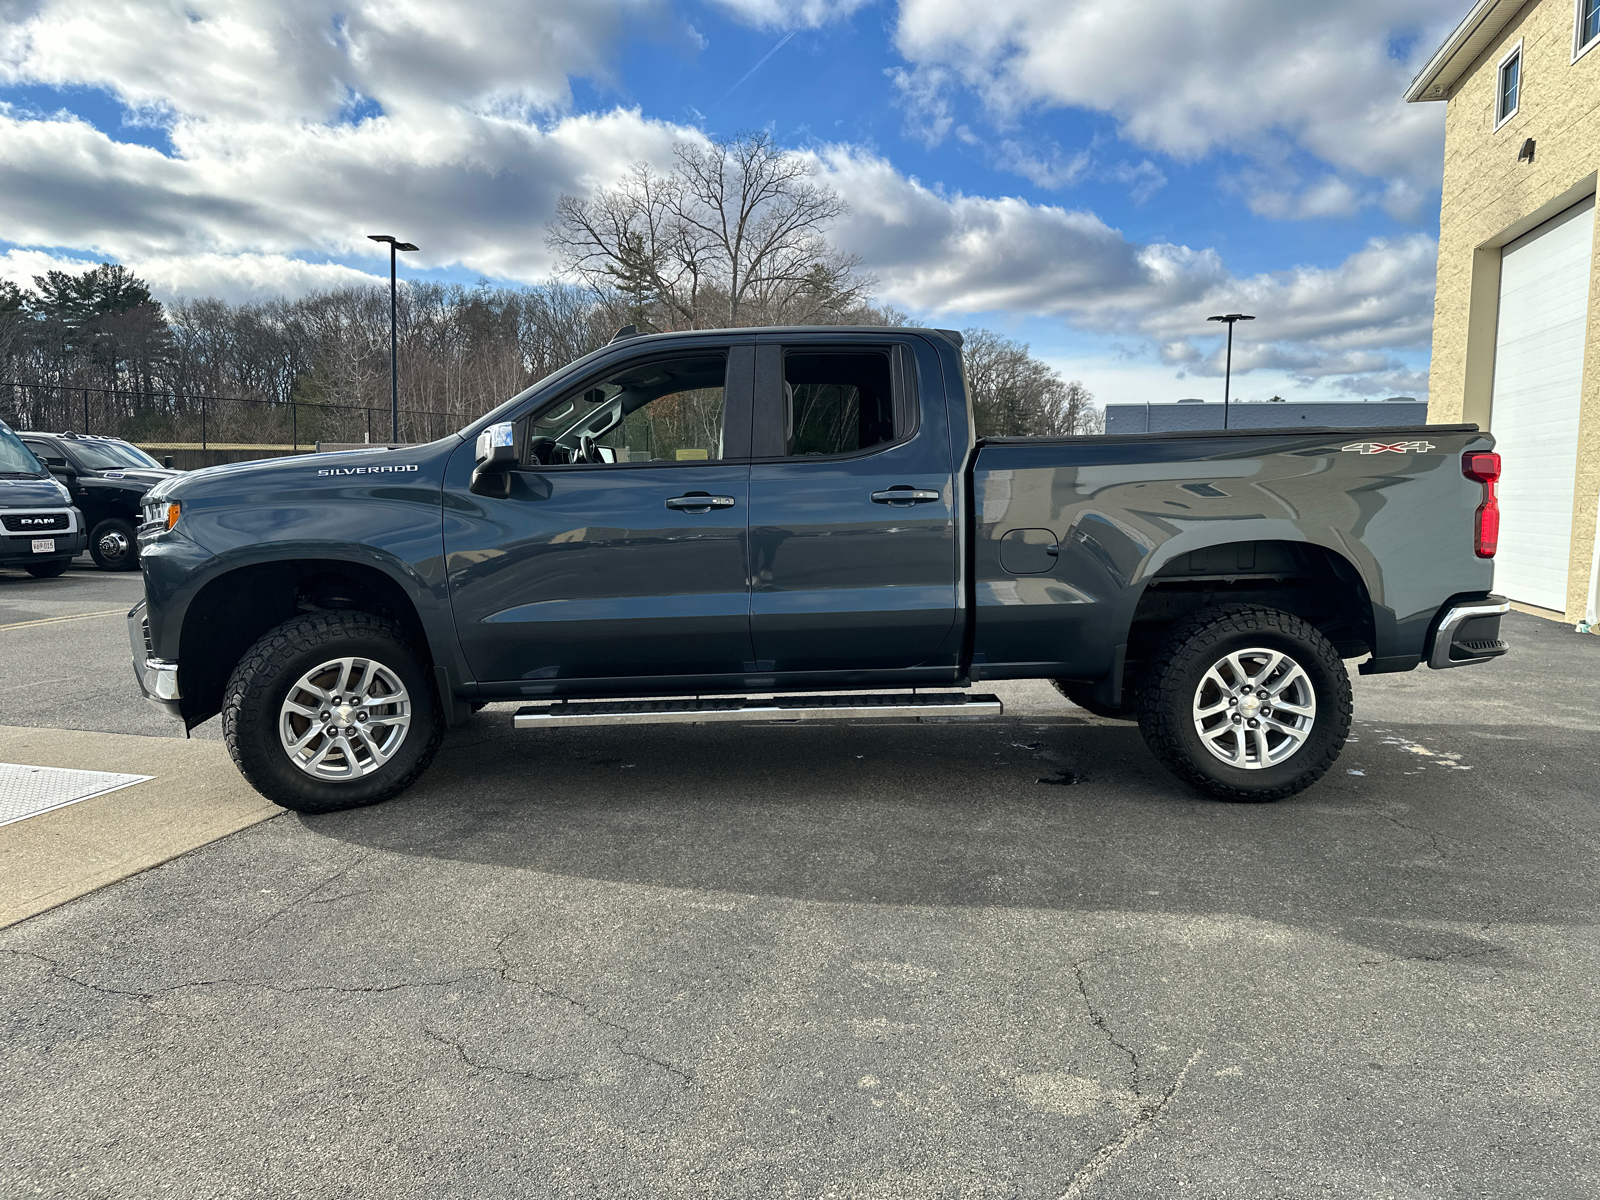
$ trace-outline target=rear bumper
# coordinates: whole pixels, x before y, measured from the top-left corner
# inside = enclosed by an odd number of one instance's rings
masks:
[[[1427,662],[1435,670],[1485,662],[1504,654],[1508,648],[1499,637],[1500,620],[1510,609],[1510,602],[1502,596],[1490,596],[1482,600],[1454,602],[1444,609],[1436,625],[1428,647]]]
[[[173,717],[181,719],[179,701],[181,697],[178,678],[178,663],[156,658],[151,654],[148,633],[148,623],[145,616],[146,601],[140,600],[128,614],[127,621],[134,675],[142,693],[147,700]]]

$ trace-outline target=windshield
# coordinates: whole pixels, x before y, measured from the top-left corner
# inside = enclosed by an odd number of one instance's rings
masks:
[[[0,475],[19,475],[38,476],[46,474],[45,468],[7,426],[0,424]]]
[[[70,442],[70,450],[73,456],[83,467],[93,470],[114,470],[130,468],[159,468],[160,464],[150,456],[131,444],[115,440],[80,439]]]

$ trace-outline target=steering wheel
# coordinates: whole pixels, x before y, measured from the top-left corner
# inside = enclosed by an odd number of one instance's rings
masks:
[[[580,435],[578,461],[586,463],[599,463],[603,461],[593,436],[586,434]]]

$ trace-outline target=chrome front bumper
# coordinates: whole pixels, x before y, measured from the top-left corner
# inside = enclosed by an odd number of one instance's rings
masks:
[[[1449,607],[1441,618],[1434,633],[1427,660],[1430,668],[1441,669],[1486,662],[1505,653],[1508,647],[1499,638],[1499,621],[1510,609],[1510,601],[1498,595],[1479,601],[1459,602]]]
[[[140,600],[128,614],[127,621],[134,674],[137,682],[145,698],[175,718],[181,718],[179,702],[181,695],[178,678],[178,664],[155,657],[151,651],[145,600]]]

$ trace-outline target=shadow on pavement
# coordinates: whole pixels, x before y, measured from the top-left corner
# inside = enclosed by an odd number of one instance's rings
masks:
[[[1362,728],[1333,773],[1306,794],[1272,805],[1223,805],[1192,792],[1159,769],[1132,726],[1057,716],[977,726],[659,727],[516,734],[506,712],[491,712],[455,735],[418,787],[390,805],[301,821],[314,835],[391,852],[660,888],[722,891],[826,902],[1244,915],[1343,937],[1386,956],[1444,960],[1493,952],[1493,937],[1462,934],[1460,925],[1516,922],[1576,923],[1593,918],[1595,871],[1587,840],[1559,817],[1563,807],[1584,806],[1584,780],[1540,775],[1537,807],[1482,762],[1429,763],[1383,738],[1414,744],[1471,736],[1459,728],[1384,726],[1384,736]]]

